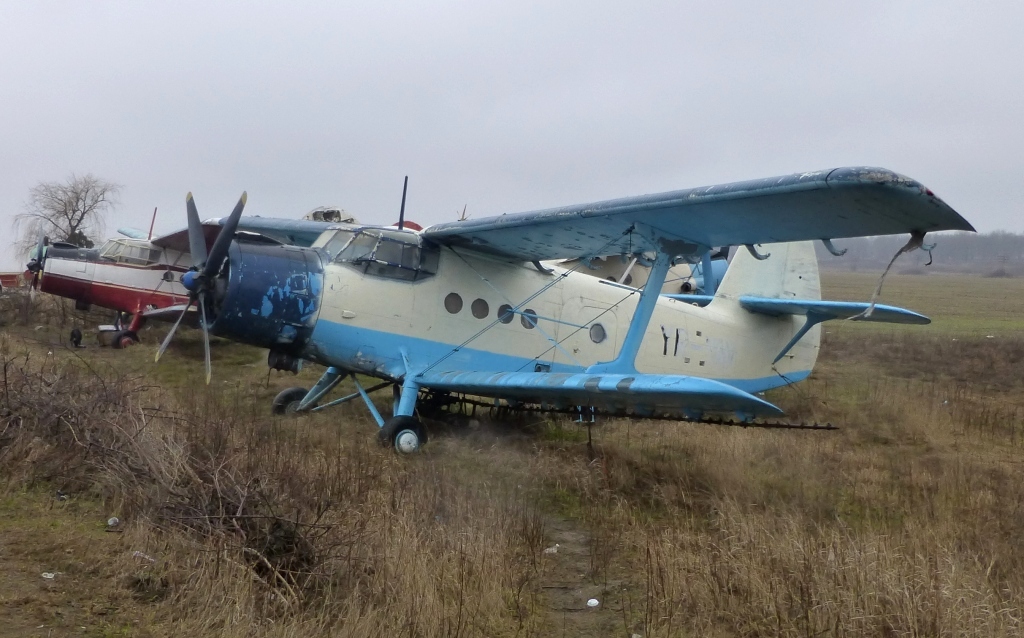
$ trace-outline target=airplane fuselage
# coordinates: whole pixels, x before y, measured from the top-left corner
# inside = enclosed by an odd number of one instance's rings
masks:
[[[301,357],[325,365],[390,379],[400,379],[409,371],[449,370],[582,372],[595,363],[610,361],[618,354],[638,300],[639,291],[558,267],[548,274],[528,265],[461,250],[441,249],[434,274],[410,281],[366,272],[365,266],[342,262],[320,251],[324,267],[315,286],[322,288],[311,334],[301,351]],[[638,373],[685,375],[721,380],[751,393],[801,380],[809,374],[817,355],[818,333],[810,334],[774,367],[771,362],[802,322],[798,318],[756,316],[739,309],[737,301],[723,298],[704,308],[680,301],[660,297],[634,364]],[[790,279],[813,283],[814,290],[801,293],[817,295],[817,265],[800,262],[789,270],[809,269]]]
[[[149,246],[147,242],[135,240],[114,240],[128,250],[146,251],[145,257],[103,253],[107,245],[100,249],[49,248],[40,284],[40,291],[76,300],[80,303],[94,305],[126,313],[136,314],[147,309],[160,308],[187,301],[188,293],[179,281],[180,275],[187,270],[187,256],[172,250]]]

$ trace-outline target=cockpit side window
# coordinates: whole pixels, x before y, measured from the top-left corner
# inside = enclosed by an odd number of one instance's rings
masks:
[[[345,230],[338,230],[334,236],[323,245],[323,249],[333,258],[337,256],[352,239],[355,234],[353,231]]]
[[[101,258],[105,258],[116,261],[117,256],[123,246],[119,241],[111,239],[105,242],[101,248],[99,253]]]
[[[143,266],[158,263],[161,251],[151,248],[146,244],[133,244],[126,240],[109,240],[100,248],[100,257],[106,259],[120,263]]]

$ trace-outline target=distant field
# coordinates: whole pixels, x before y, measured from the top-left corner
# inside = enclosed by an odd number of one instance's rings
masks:
[[[918,326],[893,326],[885,324],[844,324],[842,330],[857,330],[911,331],[923,334],[932,333],[957,333],[965,335],[1005,335],[1024,332],[1024,278],[990,278],[975,276],[943,274],[925,275],[891,275],[886,278],[878,302],[903,307],[929,316],[934,323],[925,328]],[[878,282],[879,273],[856,273],[822,272],[822,297],[828,299],[868,302]],[[833,330],[836,323],[831,323],[826,329]]]

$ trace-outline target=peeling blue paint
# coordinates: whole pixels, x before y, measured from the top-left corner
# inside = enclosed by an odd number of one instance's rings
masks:
[[[229,251],[229,280],[225,295],[218,311],[218,318],[211,327],[213,334],[224,335],[253,345],[297,353],[312,333],[318,316],[323,285],[323,265],[319,254],[315,249],[233,242]]]

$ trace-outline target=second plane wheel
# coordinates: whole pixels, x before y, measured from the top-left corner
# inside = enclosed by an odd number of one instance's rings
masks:
[[[397,451],[404,454],[410,454],[419,450],[427,442],[427,433],[421,422],[414,417],[410,416],[395,416],[388,420],[378,432],[378,440],[384,447],[392,447]]]
[[[293,387],[282,391],[274,399],[272,405],[272,413],[276,415],[290,415],[295,414],[299,405],[308,392],[307,389],[300,387]]]

